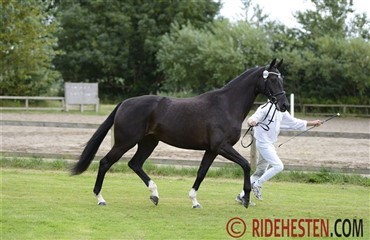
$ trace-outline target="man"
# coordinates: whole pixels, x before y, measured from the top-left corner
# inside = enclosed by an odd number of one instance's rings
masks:
[[[276,109],[275,105],[269,102],[259,107],[251,117],[247,119],[247,125],[254,127],[254,137],[256,140],[256,147],[259,153],[257,163],[256,170],[251,177],[252,190],[255,197],[259,200],[263,200],[262,195],[262,184],[283,170],[284,166],[277,154],[274,144],[276,142],[281,129],[288,130],[299,130],[303,131],[307,129],[307,126],[319,126],[323,123],[319,120],[308,121],[295,118],[290,115],[288,111],[284,112],[281,112]],[[240,202],[240,198],[244,197],[244,190],[237,196],[236,201]]]

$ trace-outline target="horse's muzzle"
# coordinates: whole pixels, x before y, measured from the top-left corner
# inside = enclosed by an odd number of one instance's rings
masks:
[[[271,102],[274,103],[278,111],[284,112],[287,111],[289,107],[289,103],[284,90],[281,92],[276,94],[271,97]]]
[[[287,111],[289,107],[289,103],[285,102],[284,102],[281,107],[279,106],[281,112],[283,112]]]

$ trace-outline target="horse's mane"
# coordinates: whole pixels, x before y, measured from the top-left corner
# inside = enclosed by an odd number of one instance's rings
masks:
[[[250,69],[248,69],[244,72],[238,76],[227,83],[223,88],[227,88],[235,82],[243,78],[245,78],[246,75],[252,75],[252,73],[260,69],[260,67],[258,66]]]

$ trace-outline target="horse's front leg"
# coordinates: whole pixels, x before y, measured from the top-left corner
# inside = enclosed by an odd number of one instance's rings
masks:
[[[242,199],[241,197],[241,202],[244,207],[248,208],[250,200],[251,183],[250,180],[250,167],[249,162],[238,153],[231,145],[226,144],[220,148],[220,155],[236,163],[240,166],[242,167],[244,174],[244,182],[243,189],[245,194],[244,195]]]
[[[197,200],[197,192],[210,167],[214,160],[218,154],[210,151],[206,151],[203,157],[199,168],[197,174],[197,176],[192,188],[189,193],[189,198],[191,199],[193,208],[201,208],[200,204]]]
[[[157,185],[153,182],[155,181],[149,180],[148,187],[148,188],[151,192],[150,200],[156,205],[158,205],[159,199],[159,195]]]

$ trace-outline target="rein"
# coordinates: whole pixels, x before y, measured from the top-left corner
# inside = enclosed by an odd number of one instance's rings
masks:
[[[241,143],[242,147],[247,148],[253,144],[254,138],[252,132],[253,132],[253,128],[254,126],[250,126],[247,130],[243,136],[241,140]],[[270,127],[269,126],[273,121],[273,119],[277,109],[275,108],[272,115],[271,119],[269,119],[267,124],[263,123],[263,121],[265,121],[269,114],[271,110],[274,103],[272,101],[270,107],[263,120],[257,123],[255,126],[259,126],[264,130],[267,131],[269,131]],[[249,132],[251,132],[252,136],[252,140],[251,141],[247,146],[245,144],[244,146],[243,140],[248,133]],[[268,103],[268,102],[262,107],[262,108],[266,107]]]

